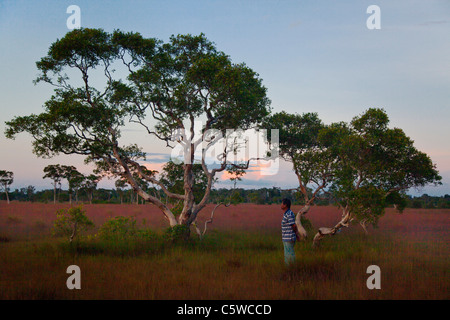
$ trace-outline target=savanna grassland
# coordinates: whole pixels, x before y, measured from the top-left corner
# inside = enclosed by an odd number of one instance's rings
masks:
[[[95,224],[96,228],[86,233],[89,237],[78,240],[71,244],[64,238],[55,238],[50,233],[57,209],[68,208],[69,204],[13,203],[0,202],[0,299],[264,299],[449,299],[449,271],[450,209],[406,209],[402,215],[388,208],[377,229],[370,228],[367,237],[359,225],[354,225],[335,236],[323,240],[320,248],[311,248],[314,231],[309,233],[309,239],[296,245],[297,262],[291,267],[284,267],[280,231],[281,211],[278,205],[260,205],[245,204],[218,208],[204,239],[200,241],[194,233],[188,242],[168,242],[165,231],[168,226],[159,210],[151,205],[122,205],[104,204],[84,205],[87,215]],[[103,223],[115,216],[135,217],[138,228],[149,230],[144,238],[115,241],[99,240],[94,236]],[[336,207],[313,207],[307,215],[314,228],[332,226],[341,216]],[[66,286],[67,275],[66,270],[69,265],[78,265],[81,270],[81,290],[69,290]],[[381,270],[381,290],[368,290],[366,268],[371,265],[378,265]],[[199,225],[203,230],[203,223],[213,208],[209,206],[199,216]],[[300,208],[293,206],[294,212]]]

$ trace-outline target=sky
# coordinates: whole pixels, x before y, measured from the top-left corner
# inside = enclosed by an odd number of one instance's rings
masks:
[[[424,193],[431,195],[450,194],[450,34],[450,0],[406,1],[352,0],[346,1],[234,0],[162,1],[48,1],[0,1],[0,119],[0,169],[13,171],[15,179],[11,189],[33,185],[38,189],[51,187],[51,181],[42,179],[45,165],[58,163],[77,166],[82,173],[90,173],[93,168],[83,165],[83,158],[76,156],[62,156],[50,159],[37,158],[32,152],[31,137],[24,133],[11,140],[4,137],[5,122],[15,117],[41,112],[43,103],[51,97],[53,89],[49,84],[32,84],[38,73],[35,62],[45,56],[51,44],[68,33],[67,21],[71,14],[66,11],[71,4],[80,7],[81,27],[139,32],[145,37],[156,37],[166,42],[171,35],[203,33],[236,63],[244,62],[259,74],[267,88],[273,112],[285,111],[291,113],[316,112],[325,123],[350,120],[371,107],[385,108],[390,120],[390,126],[401,128],[414,141],[417,148],[430,156],[443,178],[443,186],[431,186],[418,190],[409,190],[408,194],[417,195]],[[282,162],[277,176],[262,176],[254,170],[248,173],[238,186],[247,188],[268,187],[294,188],[298,185],[290,164]],[[152,168],[160,168],[171,151],[135,128],[127,130],[127,139],[136,142],[151,154],[148,163]],[[367,22],[373,13],[366,10],[371,4],[380,7],[380,29],[368,29]],[[99,187],[111,187],[113,181],[100,182]],[[224,176],[216,187],[228,185]]]

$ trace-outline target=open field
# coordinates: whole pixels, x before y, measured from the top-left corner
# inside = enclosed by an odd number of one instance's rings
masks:
[[[311,247],[313,232],[307,241],[296,245],[297,263],[287,269],[283,264],[283,251],[280,236],[281,209],[277,206],[244,204],[216,209],[213,225],[209,225],[205,239],[199,241],[194,234],[189,244],[171,243],[164,240],[163,234],[168,225],[155,206],[147,205],[85,205],[86,213],[94,222],[97,228],[109,218],[116,216],[135,216],[140,228],[151,228],[156,236],[140,242],[104,243],[93,240],[83,240],[71,247],[65,239],[51,237],[50,232],[57,208],[70,207],[66,204],[10,203],[0,202],[0,299],[449,299],[450,210],[407,209],[402,215],[389,209],[381,219],[378,229],[369,229],[369,236],[365,236],[360,226],[354,225],[332,238],[325,239],[318,250]],[[332,226],[341,215],[335,207],[313,207],[308,215],[314,227]],[[66,268],[73,263],[81,268],[82,290],[68,290]],[[366,285],[368,265],[378,265],[381,270],[381,290],[369,290]],[[199,217],[200,227],[211,210],[210,206]]]

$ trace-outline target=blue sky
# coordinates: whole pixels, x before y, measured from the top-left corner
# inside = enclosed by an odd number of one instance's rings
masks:
[[[102,28],[108,32],[116,29],[139,32],[145,36],[167,40],[173,34],[198,34],[202,32],[235,62],[244,62],[259,74],[268,90],[274,112],[284,110],[291,113],[317,112],[325,123],[350,120],[370,107],[383,107],[391,118],[391,127],[401,127],[415,142],[416,147],[430,155],[444,179],[443,186],[410,191],[411,194],[427,193],[433,195],[450,194],[450,68],[450,1],[437,1],[366,1],[362,0],[346,1],[233,0],[169,1],[30,1],[0,1],[0,38],[2,45],[0,52],[0,131],[1,169],[15,171],[15,182],[11,188],[18,188],[31,184],[39,188],[50,188],[50,182],[42,179],[42,170],[47,164],[58,163],[77,165],[81,170],[83,159],[75,156],[64,156],[53,159],[38,159],[31,151],[31,138],[25,134],[19,135],[14,141],[4,138],[4,122],[16,116],[40,112],[42,104],[51,96],[53,88],[44,84],[32,85],[37,73],[35,62],[45,55],[51,43],[69,31],[66,25],[68,5],[76,4],[81,8],[81,27]],[[255,180],[250,175],[240,185],[249,187],[258,186],[296,187],[296,179],[287,164],[283,164],[279,174],[270,178]],[[381,8],[381,30],[370,30],[366,27],[367,7],[374,4]],[[137,131],[129,130],[129,139],[156,153],[170,153],[163,145],[155,147],[155,142],[142,137]]]

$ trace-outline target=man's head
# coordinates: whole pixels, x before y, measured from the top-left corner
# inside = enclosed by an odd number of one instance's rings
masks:
[[[285,211],[286,210],[290,209],[291,205],[291,203],[290,199],[286,198],[285,197],[282,201],[281,205],[281,209]]]

